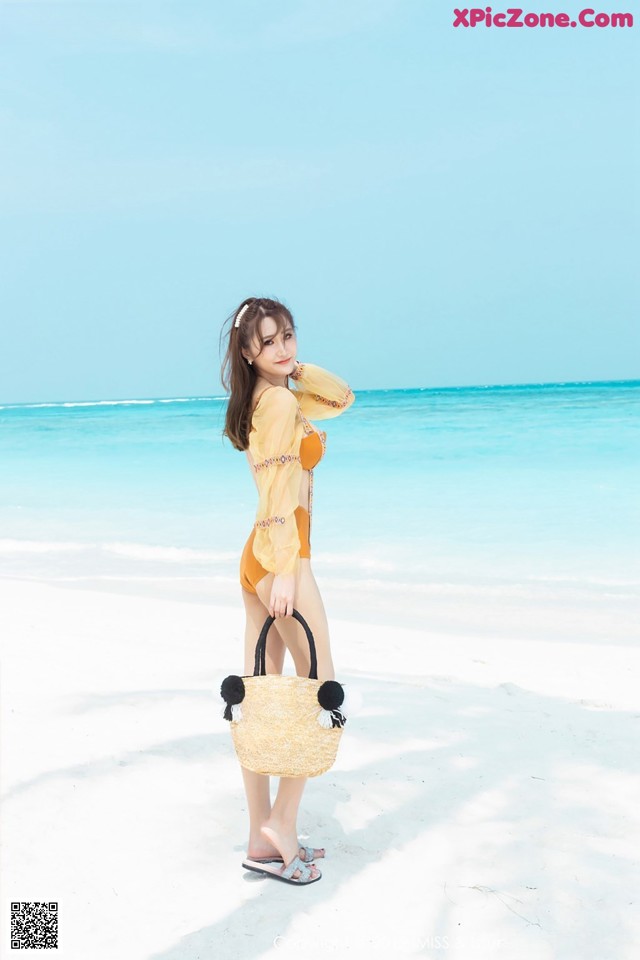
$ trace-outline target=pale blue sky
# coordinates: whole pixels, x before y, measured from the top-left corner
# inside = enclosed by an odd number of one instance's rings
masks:
[[[453,6],[438,0],[314,0],[307,2],[41,2],[0,0],[0,225],[0,402],[219,395],[218,333],[224,317],[247,295],[279,296],[289,304],[299,325],[299,358],[324,365],[346,377],[355,389],[632,378],[638,374],[639,142],[638,14],[632,30],[452,29]],[[580,11],[581,2],[538,3],[525,8]],[[596,9],[627,9],[611,0]]]

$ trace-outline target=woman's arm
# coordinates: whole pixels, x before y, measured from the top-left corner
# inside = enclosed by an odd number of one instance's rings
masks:
[[[290,377],[294,381],[293,392],[299,404],[303,415],[313,420],[326,419],[338,416],[353,404],[355,397],[348,384],[343,379],[319,366],[311,363],[297,363],[296,367]]]
[[[297,402],[292,393],[283,387],[274,387],[266,390],[260,399],[254,412],[252,424],[256,434],[256,446],[262,458],[254,466],[259,493],[259,499],[253,548],[255,556],[265,569],[277,575],[296,574],[300,544],[295,515],[302,471],[296,434]]]

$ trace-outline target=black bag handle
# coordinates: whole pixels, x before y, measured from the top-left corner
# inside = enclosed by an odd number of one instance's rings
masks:
[[[256,645],[253,676],[266,676],[266,643],[268,631],[276,618],[268,615],[263,626]],[[300,622],[304,629],[308,640],[310,652],[310,666],[309,679],[317,679],[317,660],[315,643],[313,635],[308,624],[301,614],[294,608],[292,614],[293,617]]]

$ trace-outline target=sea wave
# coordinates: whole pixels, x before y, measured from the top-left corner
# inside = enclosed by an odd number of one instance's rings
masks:
[[[402,581],[387,579],[353,577],[335,578],[322,576],[323,584],[337,593],[352,592],[356,587],[358,592],[367,594],[374,598],[387,597],[390,604],[398,602],[398,598],[410,596],[441,597],[494,597],[498,600],[512,598],[521,599],[552,600],[573,594],[583,597],[615,597],[619,600],[640,600],[639,583],[627,581],[600,581],[595,578],[569,579],[565,581],[561,578],[544,583],[523,578],[510,581],[498,576],[481,581],[461,578],[458,582],[432,580],[420,582],[413,580]]]
[[[347,570],[355,569],[374,572],[392,572],[397,569],[396,565],[389,560],[378,558],[372,558],[368,555],[363,553],[348,552],[333,553],[325,551],[317,551],[314,555],[314,562],[330,565],[335,568],[343,568]]]
[[[198,402],[207,402],[227,399],[226,396],[196,396],[190,397],[143,399],[131,399],[83,401],[50,402],[0,405],[0,410],[22,410],[46,408],[64,408],[89,407],[147,405]]]
[[[134,559],[170,562],[198,561],[209,562],[215,562],[237,560],[238,556],[237,552],[211,551],[186,547],[161,546],[122,542],[115,542],[100,545],[106,552]]]
[[[39,554],[61,552],[79,552],[87,548],[87,544],[73,542],[53,541],[36,541],[9,539],[0,539],[0,554],[25,553]]]
[[[550,596],[571,592],[637,598],[640,587],[640,581],[629,577],[597,576],[585,571],[583,575],[519,573],[510,577],[496,571],[486,570],[486,575],[470,576],[461,569],[459,576],[451,571],[440,576],[431,569],[423,568],[415,556],[411,564],[394,562],[386,557],[372,557],[365,552],[352,551],[348,553],[316,552],[312,567],[323,583],[339,591],[348,590],[356,583],[360,590],[389,597],[407,595],[492,595],[497,597]],[[109,557],[136,564],[155,563],[173,567],[176,572],[185,567],[202,570],[203,566],[236,565],[239,559],[238,550],[218,550],[192,546],[123,541],[24,540],[0,537],[0,556],[5,561],[13,557],[54,557],[58,555],[76,555],[81,564],[98,572]]]
[[[180,563],[196,561],[203,562],[225,562],[238,559],[238,553],[230,551],[211,551],[185,547],[145,544],[130,542],[82,542],[21,540],[5,538],[0,540],[0,555],[21,554],[41,554],[96,552],[120,556],[133,559]]]

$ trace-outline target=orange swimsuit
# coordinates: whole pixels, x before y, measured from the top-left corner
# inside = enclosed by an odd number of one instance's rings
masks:
[[[240,563],[240,581],[243,588],[249,592],[256,594],[256,584],[268,573],[254,555],[253,546],[256,530],[255,525],[244,547]],[[314,431],[301,438],[299,453],[302,469],[311,471],[320,461],[324,454],[324,440],[326,434]],[[310,514],[303,506],[298,505],[295,510],[295,516],[300,543],[299,557],[304,558],[310,558]],[[312,494],[312,482],[310,477],[310,506]]]
[[[246,452],[258,493],[258,503],[254,526],[243,551],[240,567],[240,580],[243,588],[256,594],[256,585],[269,571],[275,575],[298,574],[300,558],[309,558],[313,508],[313,469],[323,457],[326,438],[324,431],[318,431],[310,420],[324,420],[338,417],[353,404],[355,397],[347,382],[338,376],[313,363],[297,363],[295,370],[290,374],[291,388],[273,384],[265,389],[255,398]]]

